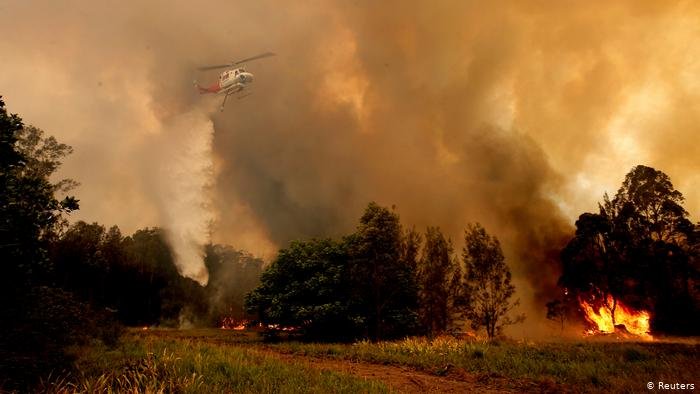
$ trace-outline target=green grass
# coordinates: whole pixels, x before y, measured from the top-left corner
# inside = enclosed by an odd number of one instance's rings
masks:
[[[68,375],[53,376],[43,380],[38,390],[48,392],[136,392],[221,393],[225,392],[252,393],[381,393],[390,391],[381,383],[332,372],[318,370],[283,362],[260,354],[249,349],[222,346],[205,341],[216,336],[198,336],[196,332],[189,332],[194,336],[188,338],[183,332],[171,331],[168,335],[132,333],[125,335],[117,348],[112,350],[99,345],[76,350],[78,357],[76,371]],[[245,338],[236,338],[240,341],[245,342]]]
[[[695,344],[632,342],[549,342],[540,343],[503,341],[494,343],[456,340],[452,338],[441,338],[431,341],[420,338],[411,338],[400,341],[375,343],[363,342],[352,344],[321,344],[287,343],[273,345],[278,351],[307,355],[408,366],[438,375],[445,374],[456,368],[472,373],[484,378],[501,377],[513,380],[529,380],[546,387],[555,384],[572,391],[582,392],[604,390],[612,392],[635,392],[646,391],[646,382],[653,381],[699,383],[700,372],[699,346]]]

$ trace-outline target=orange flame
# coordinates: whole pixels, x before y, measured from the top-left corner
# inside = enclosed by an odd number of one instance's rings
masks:
[[[599,332],[606,333],[615,333],[615,326],[624,325],[625,329],[630,333],[646,339],[653,339],[649,332],[649,326],[650,316],[649,312],[643,310],[639,311],[635,311],[618,300],[615,307],[614,320],[610,309],[605,305],[601,306],[596,312],[594,307],[585,301],[579,301],[584,312],[586,320],[595,326]],[[608,296],[607,301],[607,305],[612,306],[615,301],[612,296]],[[586,334],[594,334],[596,330],[587,330]]]
[[[237,320],[232,317],[226,317],[222,319],[219,328],[223,330],[229,330],[242,331],[247,329],[250,324],[249,320]],[[265,325],[259,322],[258,325],[254,327],[249,327],[253,330],[259,330],[266,329],[289,332],[297,331],[301,327],[283,326],[276,324],[269,324]]]
[[[246,329],[246,324],[248,324],[248,320],[242,320],[237,322],[234,318],[230,317],[225,317],[222,321],[221,325],[220,326],[221,329],[230,330],[241,331]]]

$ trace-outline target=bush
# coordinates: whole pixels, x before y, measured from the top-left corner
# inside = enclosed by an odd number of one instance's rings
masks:
[[[8,302],[8,307],[3,308],[3,320],[8,322],[0,339],[0,388],[28,388],[33,384],[37,376],[45,376],[50,373],[69,369],[73,358],[67,350],[70,346],[84,344],[92,339],[97,338],[109,346],[115,346],[123,328],[114,322],[107,313],[96,313],[86,304],[79,301],[70,293],[58,288],[41,286],[30,289],[26,294]]]

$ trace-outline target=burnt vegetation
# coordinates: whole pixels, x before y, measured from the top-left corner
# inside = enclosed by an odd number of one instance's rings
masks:
[[[509,267],[497,238],[478,224],[466,224],[461,254],[455,251],[452,241],[437,227],[428,227],[424,235],[403,225],[396,211],[370,202],[353,232],[339,239],[315,239],[290,242],[266,268],[261,259],[227,245],[206,245],[203,258],[210,277],[206,287],[180,275],[162,229],[149,227],[124,236],[118,227],[78,221],[69,225],[66,216],[79,208],[79,200],[67,194],[77,184],[69,179],[52,182],[52,177],[71,148],[31,126],[25,126],[19,116],[8,113],[0,99],[0,312],[4,326],[0,341],[0,389],[26,388],[46,373],[71,367],[70,346],[97,339],[109,346],[117,343],[123,326],[216,327],[226,318],[262,324],[276,335],[276,329],[291,328],[297,338],[316,341],[384,340],[424,334],[431,338],[447,333],[457,334],[480,329],[491,339],[498,337],[505,326],[521,322],[526,317],[513,313],[519,303]],[[547,317],[564,327],[567,320],[581,319],[579,305],[582,300],[611,308],[614,317],[615,303],[607,305],[608,295],[633,307],[651,311],[653,332],[688,335],[698,335],[700,226],[690,222],[681,193],[674,189],[666,173],[639,165],[630,172],[614,198],[604,197],[597,213],[583,213],[576,223],[576,233],[561,253],[561,296],[547,304]]]

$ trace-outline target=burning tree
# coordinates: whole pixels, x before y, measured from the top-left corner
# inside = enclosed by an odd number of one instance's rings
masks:
[[[505,261],[498,239],[489,235],[479,224],[469,226],[465,232],[465,245],[463,251],[463,257],[466,269],[467,317],[471,322],[473,329],[484,327],[490,339],[494,338],[504,326],[518,323],[524,320],[524,315],[513,318],[509,317],[509,312],[519,304],[519,300],[511,302],[511,298],[515,291],[515,287],[512,283],[511,272]]]
[[[696,290],[698,281],[697,252],[694,227],[688,219],[688,213],[682,206],[684,200],[682,194],[674,189],[669,177],[662,172],[646,166],[635,166],[627,176],[612,201],[606,194],[598,213],[583,213],[576,222],[576,234],[561,253],[563,272],[559,284],[569,291],[588,321],[594,323],[599,331],[612,331],[624,324],[626,331],[637,330],[631,326],[651,319],[653,326],[664,332],[689,333],[698,327],[697,321],[698,301]]]

